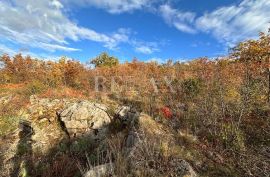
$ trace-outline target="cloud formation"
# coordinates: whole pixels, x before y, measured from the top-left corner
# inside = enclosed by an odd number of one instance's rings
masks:
[[[131,40],[130,44],[134,47],[136,52],[144,54],[151,54],[160,50],[159,47],[160,44],[157,42],[148,42],[135,40]]]
[[[269,27],[270,19],[270,0],[244,0],[238,5],[233,5],[219,8],[210,13],[206,13],[200,17],[196,21],[196,25],[197,29],[211,34],[222,43],[225,42],[229,46],[233,46],[238,42],[243,40],[257,37],[259,32],[266,32]]]
[[[227,6],[218,8],[211,12],[207,12],[203,15],[196,18],[196,13],[192,12],[187,12],[176,9],[167,4],[161,5],[159,9],[160,14],[167,24],[174,27],[182,32],[189,33],[195,33],[199,31],[211,34],[220,42],[228,46],[232,47],[237,43],[244,40],[257,37],[259,32],[266,32],[270,25],[270,0],[243,0],[242,2],[236,5]]]
[[[113,32],[107,34],[98,32],[90,28],[80,26],[70,19],[67,13],[69,12],[64,6],[72,4],[77,4],[85,6],[91,6],[102,9],[112,14],[127,13],[152,7],[152,11],[147,11],[158,15],[170,26],[175,28],[181,32],[190,34],[207,33],[214,36],[219,42],[231,47],[240,41],[256,37],[260,31],[268,31],[270,20],[270,0],[244,0],[240,3],[228,6],[218,8],[210,12],[205,12],[202,16],[198,16],[195,12],[183,11],[172,6],[162,0],[75,0],[77,1],[67,0],[2,0],[0,3],[0,52],[6,51],[14,54],[14,50],[4,45],[5,43],[15,45],[19,48],[37,48],[51,52],[58,51],[80,51],[80,49],[70,45],[69,42],[74,41],[87,40],[96,42],[109,49],[114,50],[120,49],[121,44],[127,45],[137,52],[148,55],[160,51],[161,43],[155,42],[149,42],[136,39],[132,34],[130,29],[121,28]]]
[[[0,2],[0,37],[2,40],[1,50],[2,54],[5,48],[7,53],[15,53],[3,46],[5,40],[24,48],[37,48],[51,52],[58,51],[70,51],[68,52],[81,51],[77,48],[70,47],[69,41],[73,41],[88,40],[100,43],[105,47],[112,50],[118,50],[121,43],[129,45],[137,52],[145,54],[150,54],[156,51],[157,45],[151,42],[145,42],[141,40],[138,43],[136,38],[131,38],[131,30],[129,29],[121,28],[109,34],[100,33],[94,30],[77,25],[76,23],[70,20],[64,9],[64,4],[68,1],[70,4],[70,0],[63,1],[57,0],[23,0],[25,1],[17,0],[5,0]],[[118,13],[141,8],[149,2],[148,0],[130,0],[122,1],[118,0],[114,1],[104,0],[79,0],[75,2],[104,8],[113,13]]]
[[[101,43],[106,47],[111,49],[116,48],[118,44],[127,40],[127,36],[123,31],[118,31],[110,35],[99,33],[91,29],[78,26],[76,23],[72,22],[62,10],[63,6],[59,0],[52,0],[51,1],[45,0],[23,0],[25,1],[17,0],[5,0],[0,2],[0,37],[5,40],[25,46],[44,49],[50,51],[60,50],[65,51],[77,51],[80,49],[68,47],[68,40],[77,41],[85,39]]]
[[[183,12],[173,8],[170,5],[166,4],[160,6],[159,10],[163,19],[165,20],[165,22],[171,26],[173,26],[179,30],[183,32],[192,33],[196,33],[196,31],[192,26],[192,24],[194,21],[196,14],[191,12]]]
[[[131,12],[135,10],[142,9],[143,7],[150,6],[150,4],[154,2],[154,0],[78,0],[74,1],[70,0],[65,0],[65,2],[79,5],[84,6],[91,6],[96,7],[102,9],[104,9],[110,13],[115,14],[117,14],[125,12]]]
[[[16,53],[16,51],[11,48],[1,44],[0,42],[0,54],[3,53],[7,53],[11,55],[15,55]]]

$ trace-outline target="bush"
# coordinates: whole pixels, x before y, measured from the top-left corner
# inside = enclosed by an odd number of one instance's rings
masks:
[[[105,52],[101,54],[92,60],[90,63],[95,65],[95,67],[101,67],[106,66],[111,67],[116,65],[119,64],[119,60],[116,58],[112,56],[110,56],[106,53]]]
[[[0,137],[1,137],[15,130],[17,127],[18,121],[19,123],[19,118],[15,116],[0,116]]]
[[[197,96],[200,92],[202,85],[200,80],[199,79],[195,79],[192,78],[184,80],[181,84],[181,87],[184,94],[189,98],[193,98]]]
[[[48,87],[41,82],[37,80],[35,80],[27,84],[26,89],[27,96],[28,95],[33,95],[38,94],[44,92],[47,88]]]

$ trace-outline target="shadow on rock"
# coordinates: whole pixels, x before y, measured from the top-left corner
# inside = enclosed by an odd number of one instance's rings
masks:
[[[30,122],[24,121],[20,121],[19,126],[20,131],[19,134],[19,140],[17,144],[17,149],[16,154],[13,158],[13,165],[14,163],[13,171],[11,174],[12,177],[24,176],[23,177],[31,176],[32,171],[33,167],[32,154],[32,136],[34,133]]]

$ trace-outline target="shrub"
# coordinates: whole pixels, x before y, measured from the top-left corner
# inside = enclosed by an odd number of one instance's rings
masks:
[[[195,78],[196,79],[192,78],[190,78],[185,80],[181,83],[181,87],[184,94],[189,98],[193,98],[197,96],[200,92],[202,85],[200,80]]]
[[[116,58],[112,56],[110,56],[106,53],[105,52],[101,54],[100,55],[93,59],[92,60],[90,63],[95,65],[95,67],[101,67],[106,66],[111,67],[116,65],[119,64],[119,60]]]
[[[28,95],[33,95],[41,93],[47,89],[46,85],[44,85],[41,81],[35,80],[27,84],[26,89],[27,96]]]

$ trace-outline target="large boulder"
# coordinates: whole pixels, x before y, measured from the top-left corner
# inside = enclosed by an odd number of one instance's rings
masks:
[[[73,99],[57,99],[39,98],[35,96],[30,96],[30,106],[27,112],[23,114],[25,118],[31,122],[33,129],[35,133],[32,138],[34,141],[33,145],[33,149],[38,149],[45,152],[57,144],[64,139],[73,138],[82,136],[86,136],[93,137],[93,139],[100,139],[106,135],[107,126],[111,121],[110,115],[106,113],[108,108],[104,105],[84,100],[84,101]]]
[[[74,137],[84,135],[85,135],[103,136],[107,129],[107,125],[111,122],[111,118],[109,114],[107,112],[107,107],[104,105],[91,102],[87,101],[80,101],[67,106],[62,110],[58,113],[59,117],[59,118],[70,137]]]

